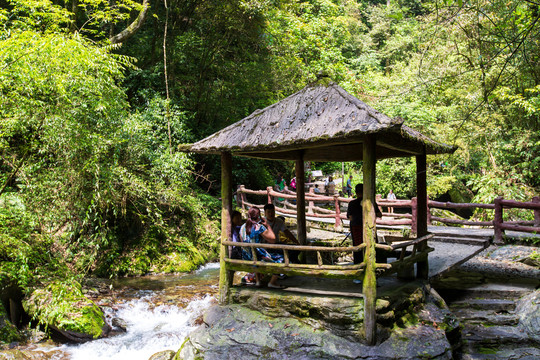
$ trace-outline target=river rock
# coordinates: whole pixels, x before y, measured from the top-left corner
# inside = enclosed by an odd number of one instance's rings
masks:
[[[540,345],[540,290],[536,290],[520,299],[516,307],[516,314],[520,317],[519,327],[527,333],[530,339],[535,341]]]
[[[85,297],[80,284],[74,281],[68,283],[56,280],[50,283],[43,288],[39,288],[34,290],[29,298],[24,299],[23,304],[27,313],[31,316],[39,320],[40,324],[46,324],[48,328],[52,330],[52,335],[60,341],[83,342],[105,336],[110,329],[108,325],[105,321],[104,313],[93,301]]]
[[[175,357],[176,353],[174,351],[170,350],[166,350],[154,354],[148,359],[151,360],[171,360]]]
[[[113,330],[115,330],[119,332],[126,332],[127,330],[127,322],[120,318],[116,317],[112,319],[111,324],[113,326]]]
[[[362,358],[377,359],[451,359],[451,347],[442,329],[420,324],[393,331],[390,337],[377,346],[367,346],[356,340],[339,336],[324,328],[314,328],[294,318],[270,317],[240,305],[219,306],[215,305],[204,314],[204,325],[192,332],[176,355],[175,360],[204,359],[208,360],[241,359],[350,359]]]
[[[214,305],[203,315],[203,325],[190,334],[176,356],[174,360],[203,359],[351,359],[363,358],[376,359],[452,359],[452,347],[448,338],[459,334],[459,322],[448,309],[443,299],[430,287],[418,282],[412,282],[396,286],[381,293],[377,303],[377,346],[367,346],[363,341],[363,298],[287,292],[248,288],[231,289],[231,302],[240,303],[223,306]]]

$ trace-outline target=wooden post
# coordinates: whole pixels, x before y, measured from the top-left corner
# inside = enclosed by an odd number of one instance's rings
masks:
[[[308,214],[312,214],[314,213],[313,208],[314,210],[314,201],[312,200],[309,201],[308,210]],[[314,188],[310,187],[309,190],[309,195],[313,195],[314,193]]]
[[[494,243],[497,244],[502,244],[503,242],[503,230],[501,226],[503,222],[503,216],[502,197],[497,197],[494,201],[495,208],[494,213],[493,228],[494,226]]]
[[[534,226],[540,226],[540,210],[538,209],[534,209]],[[540,197],[536,196],[532,198],[532,202],[535,203],[540,204]]]
[[[297,186],[297,192],[296,190],[297,198],[297,236],[298,240],[301,245],[306,245],[307,241],[306,221],[305,200],[305,174],[304,165],[303,154],[304,153],[300,152],[296,160],[295,166],[295,170]]]
[[[432,216],[430,211],[429,202],[430,200],[428,195],[426,204],[427,206],[427,224],[430,225],[432,224]]]
[[[237,199],[238,198],[238,194],[239,192],[240,203],[242,210],[243,210],[247,209],[245,207],[246,198],[245,193],[245,185],[240,185],[237,195]]]
[[[369,345],[375,345],[376,341],[376,302],[377,292],[376,288],[377,284],[376,273],[376,233],[375,190],[376,154],[376,139],[374,135],[368,135],[363,144],[363,198],[362,202],[363,220],[363,241],[366,245],[365,252],[364,261],[366,265],[364,275],[363,285],[364,305],[364,329],[366,340]]]
[[[338,201],[339,196],[335,195],[334,194],[334,198],[335,214],[335,229],[337,230],[341,229],[341,218],[339,200]]]
[[[418,216],[417,211],[418,207],[417,202],[417,197],[413,197],[411,200],[411,211],[412,215],[411,224],[411,237],[417,234],[417,218]]]
[[[427,219],[428,204],[427,189],[427,173],[426,152],[424,147],[422,154],[416,156],[416,168],[417,196],[416,229],[417,238],[428,234]],[[417,264],[417,278],[428,280],[429,274],[429,266],[428,259],[426,256],[426,260],[420,261]],[[425,241],[421,243],[420,242],[418,250],[423,251],[427,249],[427,241]]]
[[[268,186],[267,189],[267,204],[271,204],[273,203],[272,200],[272,196],[270,194],[273,188],[270,186]]]
[[[226,269],[225,257],[228,255],[227,248],[222,241],[230,241],[231,235],[231,224],[232,202],[232,157],[230,153],[226,152],[221,152],[221,194],[222,202],[221,227],[220,267],[219,296],[219,303],[223,305],[228,304],[229,290],[232,283],[234,272]]]

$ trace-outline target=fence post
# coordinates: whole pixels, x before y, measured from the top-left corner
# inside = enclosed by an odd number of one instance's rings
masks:
[[[314,213],[313,209],[314,205],[314,201],[312,200],[309,201],[308,210],[308,214],[312,214]],[[313,195],[314,193],[314,188],[310,187],[309,191],[309,195]]]
[[[534,226],[540,226],[540,209],[534,209]],[[540,204],[540,197],[536,196],[532,198],[532,202],[535,203]]]
[[[341,222],[340,211],[340,207],[338,197],[340,196],[334,195],[334,199],[335,213],[335,230],[337,230],[341,228]]]
[[[432,215],[430,211],[429,202],[430,200],[428,195],[427,200],[427,224],[430,225],[432,224],[432,219],[431,221]]]
[[[417,197],[413,197],[411,200],[411,211],[412,215],[411,230],[411,237],[413,234],[417,234],[417,218],[418,212]]]
[[[499,196],[494,201],[495,208],[494,211],[494,218],[493,222],[494,232],[494,240],[493,240],[495,244],[502,244],[503,242],[503,230],[501,226],[503,222],[503,208],[501,202],[503,198]]]
[[[273,203],[272,199],[272,195],[271,197],[270,192],[271,192],[273,188],[270,186],[268,186],[267,189],[267,195],[268,199],[267,202],[268,204],[272,204]]]
[[[245,203],[246,199],[244,191],[245,191],[245,185],[240,185],[238,190],[237,191],[237,202],[239,199],[240,204],[239,204],[242,210],[245,210]]]

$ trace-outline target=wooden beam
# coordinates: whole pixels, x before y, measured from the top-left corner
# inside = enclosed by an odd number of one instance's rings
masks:
[[[299,151],[297,154],[295,165],[295,169],[297,189],[297,236],[298,240],[301,245],[307,245],[306,215],[305,210],[305,176],[304,163],[303,152]]]
[[[376,276],[376,224],[375,201],[375,184],[376,162],[376,138],[374,134],[366,137],[363,147],[363,198],[362,202],[363,220],[363,241],[366,246],[364,260],[366,264],[363,283],[364,303],[364,328],[366,340],[369,345],[375,345],[376,341],[376,300],[377,294],[376,287],[377,283]]]
[[[417,170],[416,174],[417,190],[417,237],[419,238],[428,234],[427,221],[428,202],[427,193],[427,174],[426,153],[425,148],[421,155],[416,156],[416,164]],[[425,261],[421,261],[417,263],[417,278],[428,279],[429,273],[429,269],[428,258],[426,257]],[[419,244],[419,251],[422,252],[428,247],[427,241]]]
[[[228,304],[229,289],[232,284],[233,276],[234,272],[227,270],[225,261],[225,257],[228,256],[227,246],[222,243],[231,240],[231,224],[232,202],[232,157],[230,153],[224,152],[221,155],[221,195],[222,201],[221,224],[220,267],[219,296],[219,303],[223,305]]]

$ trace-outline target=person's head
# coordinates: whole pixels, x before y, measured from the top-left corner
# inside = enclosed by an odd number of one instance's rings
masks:
[[[331,182],[333,181],[333,177],[331,176],[329,176],[328,181]]]
[[[240,212],[235,210],[234,212],[233,210],[231,217],[231,221],[233,226],[240,226],[242,223],[242,217]]]
[[[358,198],[362,198],[363,196],[363,184],[361,183],[357,184],[356,183],[355,189],[356,197]]]
[[[353,177],[351,174],[349,177],[352,181]]]
[[[392,188],[391,190],[390,188],[389,193],[392,194],[393,192]]]
[[[251,230],[253,226],[261,221],[259,208],[252,206],[248,211],[246,223],[246,233],[249,234],[251,233]]]
[[[264,206],[264,210],[265,216],[269,221],[274,221],[275,219],[275,207],[273,204],[269,203]]]

